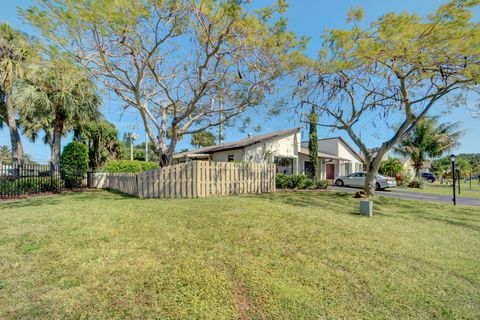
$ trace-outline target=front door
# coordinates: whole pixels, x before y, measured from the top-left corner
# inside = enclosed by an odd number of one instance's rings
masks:
[[[333,163],[327,163],[326,166],[326,179],[331,180],[333,180],[335,175],[335,167]]]
[[[310,177],[313,178],[313,165],[311,161],[305,161],[304,164],[304,173]]]

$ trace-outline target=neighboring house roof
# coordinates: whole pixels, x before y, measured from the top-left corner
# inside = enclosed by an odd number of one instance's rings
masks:
[[[318,141],[320,141],[336,139],[340,140],[351,152],[361,160],[363,161],[365,160],[363,156],[356,151],[355,150],[346,140],[339,136],[338,137],[324,138],[318,139]]]
[[[403,165],[412,166],[413,168],[413,163],[411,159],[412,158],[404,157],[406,158],[401,158],[399,159],[402,164]],[[431,167],[432,161],[428,160],[422,163],[422,168],[420,169],[430,169]]]
[[[344,160],[349,161],[349,159],[344,158],[334,155],[322,152],[318,152],[318,157],[323,158],[333,159],[338,160]],[[310,154],[308,148],[302,147],[301,148],[299,152],[300,153],[309,155]]]
[[[406,157],[402,157],[404,158],[399,158],[399,160],[403,166],[404,165],[406,164],[409,165],[411,161],[411,159]]]
[[[283,130],[261,135],[255,136],[250,137],[236,141],[228,143],[221,144],[189,151],[179,153],[174,155],[174,158],[180,158],[191,155],[206,154],[210,154],[216,152],[238,149],[242,148],[258,143],[266,141],[271,139],[290,134],[299,132],[301,128],[292,128],[294,129]]]
[[[427,169],[431,168],[432,162],[433,161],[428,160],[426,161],[424,161],[422,165],[422,169]]]

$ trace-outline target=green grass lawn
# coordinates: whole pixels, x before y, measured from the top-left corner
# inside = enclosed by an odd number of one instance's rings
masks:
[[[328,192],[296,192],[201,199],[163,200],[154,199],[140,200],[102,191],[39,197],[0,204],[0,319],[75,319],[84,318],[107,319],[303,319],[334,318],[365,319],[480,318],[480,208],[467,207],[380,198],[375,203],[376,216],[368,219],[355,214],[358,203],[348,194],[336,194]]]
[[[412,188],[400,189],[397,190],[402,190],[416,192],[433,194],[446,195],[450,196],[453,194],[452,187],[445,184],[433,183],[427,183],[424,189],[419,189]],[[457,196],[469,198],[480,198],[480,186],[477,181],[472,181],[472,187],[470,190],[470,183],[461,183],[460,188],[461,192],[459,196],[458,192],[458,186],[457,189]]]

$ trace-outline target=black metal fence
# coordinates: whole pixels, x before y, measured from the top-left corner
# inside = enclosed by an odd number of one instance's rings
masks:
[[[85,179],[84,174],[75,170],[66,172],[62,172],[58,166],[48,165],[16,164],[0,164],[0,199],[16,198],[25,195],[29,195],[50,192],[59,192],[65,188],[79,188],[85,186]]]

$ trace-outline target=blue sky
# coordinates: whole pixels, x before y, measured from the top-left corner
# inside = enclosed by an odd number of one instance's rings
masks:
[[[425,15],[446,1],[424,0],[408,0],[396,1],[374,0],[340,0],[336,1],[316,0],[289,0],[290,5],[287,14],[290,29],[298,34],[310,37],[308,54],[315,56],[320,44],[320,34],[327,28],[340,28],[345,27],[346,13],[350,8],[360,6],[365,9],[365,21],[370,21],[385,13],[393,11],[398,12],[404,11],[415,12]],[[446,115],[442,115],[441,121],[459,121],[466,132],[461,141],[462,145],[457,152],[480,153],[480,145],[477,141],[480,137],[480,119],[473,118],[464,108],[459,108]],[[103,112],[109,120],[115,123],[122,134],[133,129],[139,137],[139,143],[144,141],[143,126],[138,116],[132,111],[124,112],[113,95],[104,97]],[[14,27],[32,35],[39,35],[32,27],[22,22],[17,13],[17,7],[26,7],[34,2],[30,0],[3,0],[0,11],[0,21],[9,23]],[[265,119],[260,114],[255,116],[254,125],[260,124],[263,133],[284,129],[301,125],[296,117],[290,112],[272,119]],[[391,133],[381,123],[376,127],[369,125],[373,119],[367,119],[362,127],[362,137],[369,147],[375,147]],[[25,150],[33,159],[39,162],[47,162],[49,158],[49,148],[40,142],[32,143],[23,137]],[[225,129],[226,141],[236,140],[245,137],[248,132],[241,132],[236,128]],[[349,139],[343,132],[332,132],[323,128],[319,128],[320,137],[335,136],[342,136]],[[0,145],[10,145],[8,130],[2,129],[0,133]],[[178,149],[191,148],[190,139],[186,138],[178,144]],[[256,6],[261,6],[273,2],[269,0],[254,0]],[[477,98],[472,97],[467,103],[473,105]],[[475,13],[477,19],[480,15],[478,9]],[[64,145],[72,138],[66,138],[63,144]]]

